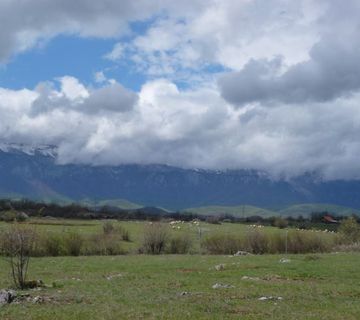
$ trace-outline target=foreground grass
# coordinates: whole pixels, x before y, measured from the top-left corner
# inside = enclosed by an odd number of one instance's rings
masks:
[[[232,257],[226,256],[168,256],[147,256],[137,255],[106,257],[81,257],[33,258],[30,270],[30,278],[41,279],[47,284],[56,283],[55,288],[47,288],[40,291],[28,291],[33,296],[51,297],[51,301],[40,304],[29,303],[13,304],[0,308],[0,319],[241,319],[358,319],[360,312],[360,275],[359,271],[360,254],[325,254],[323,255],[291,255],[291,263],[278,263],[281,256],[275,255]],[[0,288],[10,287],[7,264],[1,260],[0,265]],[[258,301],[261,296],[281,296],[284,300],[272,301]],[[226,289],[212,289],[214,283],[229,284],[235,287]],[[216,271],[214,266],[222,263],[226,265],[224,271]],[[242,279],[243,276],[256,277],[255,279]]]

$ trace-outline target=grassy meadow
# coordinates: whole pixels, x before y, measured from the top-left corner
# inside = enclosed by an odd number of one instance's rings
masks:
[[[279,263],[281,256],[273,255],[230,257],[226,256],[176,255],[145,256],[137,255],[106,257],[72,257],[38,258],[33,259],[30,272],[32,278],[41,279],[47,284],[55,287],[28,291],[32,297],[43,297],[44,303],[29,303],[11,304],[0,309],[0,319],[154,319],[357,319],[360,312],[359,293],[360,274],[358,270],[360,262],[360,254],[325,254],[323,255],[290,255],[290,263]],[[0,262],[0,287],[7,287],[11,285],[8,280],[6,264]],[[229,288],[211,288],[216,283],[233,286]],[[219,264],[224,264],[224,270],[218,272],[214,267]],[[271,297],[277,299],[261,301],[260,297]]]
[[[150,222],[113,222],[129,231],[131,241],[121,241],[127,255],[99,256],[81,256],[37,257],[31,258],[28,278],[43,281],[47,287],[17,292],[24,295],[24,301],[0,307],[0,319],[143,319],[357,319],[360,312],[360,275],[359,271],[360,255],[355,253],[272,254],[239,256],[227,255],[207,255],[200,243],[213,235],[239,236],[257,227],[240,224],[224,223],[220,225],[201,222],[199,226],[189,223],[179,223],[171,226],[169,222],[163,223],[171,236],[183,235],[192,239],[192,248],[188,254],[176,255],[169,254],[155,255],[137,254],[142,242],[143,231]],[[48,219],[30,219],[26,224],[31,225],[40,233],[66,234],[76,232],[85,237],[103,233],[104,221]],[[0,256],[0,288],[10,288],[12,284],[7,263]],[[267,235],[284,235],[287,230],[270,227],[259,228]],[[0,223],[0,233],[12,224]],[[334,237],[334,234],[320,233],[326,237]],[[283,258],[289,259],[284,264]]]

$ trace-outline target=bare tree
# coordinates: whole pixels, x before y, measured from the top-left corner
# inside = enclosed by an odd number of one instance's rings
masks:
[[[22,289],[26,288],[26,280],[29,263],[31,255],[34,249],[36,237],[36,233],[34,229],[27,226],[23,226],[18,224],[15,224],[8,229],[2,232],[0,244],[1,252],[5,259],[9,262],[11,269],[11,273],[13,281],[16,287]]]

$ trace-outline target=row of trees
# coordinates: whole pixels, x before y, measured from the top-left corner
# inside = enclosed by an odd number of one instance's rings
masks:
[[[238,217],[228,214],[221,214],[208,216],[195,214],[190,212],[168,212],[154,208],[144,208],[133,210],[126,210],[108,206],[98,207],[88,207],[77,204],[63,205],[51,203],[45,203],[28,200],[13,201],[9,200],[0,200],[0,220],[11,221],[15,220],[20,221],[28,216],[33,217],[48,217],[63,218],[86,219],[108,219],[131,220],[141,220],[158,221],[164,218],[187,221],[191,221],[195,219],[212,223],[229,222],[238,223],[260,223],[264,225],[271,225],[283,228],[287,226],[297,227],[303,229],[310,229],[315,225],[323,224],[323,228],[330,228],[324,222],[323,217],[330,214],[327,212],[313,212],[307,217],[300,216],[296,217],[269,217],[265,218],[260,216],[242,217]],[[347,217],[342,216],[336,216],[335,219],[340,221]],[[338,226],[334,225],[330,229],[336,230]]]

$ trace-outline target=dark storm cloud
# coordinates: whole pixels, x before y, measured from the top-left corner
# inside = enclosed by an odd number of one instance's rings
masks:
[[[239,106],[254,102],[266,102],[270,105],[274,103],[285,103],[289,104],[296,103],[319,102],[330,101],[345,95],[351,94],[360,88],[360,64],[358,63],[360,55],[360,27],[358,17],[360,11],[359,2],[350,1],[345,4],[335,1],[330,1],[328,9],[319,21],[320,25],[320,40],[314,44],[310,51],[308,60],[287,67],[280,55],[271,59],[252,59],[239,71],[226,74],[219,79],[219,85],[224,98],[235,105]]]
[[[280,73],[283,66],[282,58],[276,58],[272,60],[251,60],[241,71],[228,74],[222,77],[219,82],[223,97],[230,102],[236,105],[243,105],[247,103],[268,101],[272,102],[293,103],[322,102],[332,100],[344,95],[350,94],[360,88],[360,64],[358,63],[360,55],[360,39],[354,36],[360,34],[356,31],[353,38],[348,38],[336,40],[327,38],[319,42],[310,50],[310,60],[292,66],[286,72]]]

